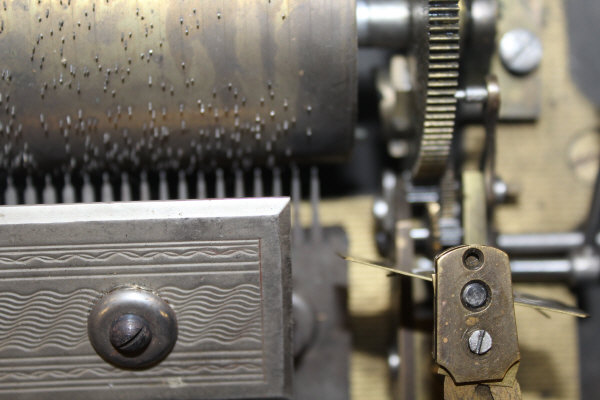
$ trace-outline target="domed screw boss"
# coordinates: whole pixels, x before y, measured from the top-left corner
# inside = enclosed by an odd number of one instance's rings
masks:
[[[178,333],[176,316],[172,308],[158,296],[150,291],[138,288],[124,288],[114,290],[102,298],[92,309],[88,318],[88,336],[92,345],[98,354],[106,361],[118,367],[128,369],[144,369],[154,366],[164,359],[172,350],[176,342]]]

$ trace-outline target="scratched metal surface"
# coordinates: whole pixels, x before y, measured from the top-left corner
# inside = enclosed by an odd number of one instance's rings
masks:
[[[126,0],[92,1],[7,0],[0,4],[0,109],[0,164],[1,168],[34,167],[72,169],[113,168],[211,166],[220,162],[229,164],[260,163],[297,159],[315,161],[343,157],[351,148],[356,94],[356,37],[355,2],[351,0],[278,0],[251,2],[242,0],[201,2],[148,0],[142,2]]]

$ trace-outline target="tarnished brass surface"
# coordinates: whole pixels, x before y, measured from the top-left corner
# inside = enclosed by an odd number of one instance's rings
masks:
[[[491,73],[498,77],[503,101],[499,111],[499,118],[506,121],[524,121],[537,119],[542,111],[542,98],[546,96],[545,91],[549,83],[543,74],[542,68],[537,69],[528,74],[522,75],[515,75],[509,72],[503,65],[497,52],[492,59],[491,66]],[[544,30],[548,24],[548,4],[542,0],[526,0],[522,1],[500,0],[499,7],[502,11],[498,21],[497,44],[501,40],[504,34],[515,28],[524,28],[540,36],[545,34]],[[544,46],[544,56],[541,63],[548,59],[548,48],[557,44],[546,42]],[[553,76],[551,83],[555,85],[557,76]],[[558,20],[554,17],[552,24],[557,25]],[[566,58],[563,65],[568,65]]]
[[[463,195],[463,211],[464,243],[468,244],[475,243],[487,243],[488,239],[488,220],[486,204],[486,196],[484,176],[479,170],[468,170],[463,172],[462,177],[463,187],[462,185]]]
[[[435,325],[434,352],[436,363],[446,370],[458,384],[463,383],[498,381],[502,380],[511,366],[520,360],[513,301],[509,260],[505,253],[495,248],[471,245],[454,248],[443,253],[436,258],[436,277],[434,281],[436,293],[435,308]],[[461,299],[461,292],[466,284],[473,281],[482,282],[488,289],[487,301],[482,307],[475,309],[468,308]],[[484,354],[472,354],[468,344],[469,335],[476,330],[485,330],[492,336],[492,348]],[[469,255],[476,254],[477,264],[469,263]]]
[[[312,161],[343,157],[351,148],[356,90],[356,37],[355,2],[350,0],[297,0],[192,2],[183,0],[164,1],[154,0],[59,1],[15,0],[0,4],[0,100],[0,167],[5,169],[62,167],[66,169],[118,167],[182,167],[199,165],[206,167],[223,161],[229,165],[287,160]]]

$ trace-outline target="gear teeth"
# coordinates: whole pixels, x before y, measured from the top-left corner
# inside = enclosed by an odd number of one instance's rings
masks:
[[[456,113],[456,93],[458,85],[459,71],[460,45],[459,0],[429,0],[428,22],[427,35],[429,53],[428,58],[427,88],[425,102],[425,114],[423,122],[420,146],[414,170],[414,176],[416,180],[425,181],[432,181],[441,178],[445,170],[452,143],[455,125]]]
[[[447,70],[451,70],[457,68],[459,66],[458,62],[447,63],[443,62],[436,62],[435,64],[430,66],[430,69],[434,69],[434,70],[438,69]],[[439,59],[433,59],[436,61]]]
[[[426,113],[442,113],[443,116],[444,115],[449,115],[447,114],[443,114],[444,113],[455,113],[456,111],[456,106],[449,105],[451,106],[427,106],[426,109]]]

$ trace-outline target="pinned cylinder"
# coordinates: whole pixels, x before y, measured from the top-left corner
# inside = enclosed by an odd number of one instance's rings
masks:
[[[22,168],[99,169],[116,166],[120,168],[181,168],[198,166],[262,164],[284,160],[314,162],[342,159],[351,150],[356,98],[356,66],[357,44],[355,0],[295,0],[199,2],[149,0],[141,2],[127,0],[87,1],[64,1],[60,2],[7,1],[0,13],[0,111],[0,166],[6,170]]]

